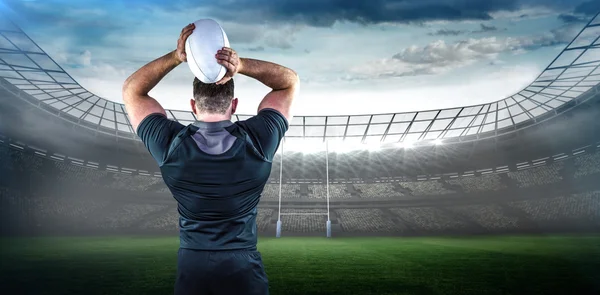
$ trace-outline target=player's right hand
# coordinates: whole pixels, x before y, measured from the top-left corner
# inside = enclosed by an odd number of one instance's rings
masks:
[[[192,34],[194,29],[195,29],[195,24],[192,23],[183,28],[180,34],[180,36],[177,42],[176,57],[179,62],[184,63],[182,62],[187,62],[187,56],[185,50],[185,44],[188,37]]]

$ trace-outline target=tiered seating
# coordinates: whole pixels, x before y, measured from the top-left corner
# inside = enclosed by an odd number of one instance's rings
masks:
[[[329,188],[330,192],[330,198],[333,199],[348,199],[352,198],[351,194],[347,192],[345,184],[330,184]]]
[[[5,168],[18,172],[33,173],[40,171],[44,161],[44,159],[40,157],[34,156],[33,154],[27,155],[22,151],[10,148],[3,146],[2,150],[4,150],[0,152],[0,160]]]
[[[162,193],[166,193],[170,194],[171,192],[169,188],[165,185],[166,186],[162,187],[155,192]]]
[[[464,229],[468,227],[466,223],[435,208],[429,207],[423,207],[421,208],[392,208],[389,210],[398,215],[403,220],[409,224],[411,228],[419,232],[431,233],[430,232],[440,233],[446,230],[453,230]]]
[[[11,179],[25,179],[35,184],[37,179],[29,179],[28,175],[35,175],[47,180],[43,185],[69,186],[68,191],[82,191],[69,185],[76,183],[84,186],[85,193],[73,193],[69,196],[54,195],[41,189],[36,190],[42,195],[31,196],[18,189],[0,188],[0,212],[7,221],[15,220],[20,225],[47,228],[79,229],[83,231],[101,229],[117,232],[123,229],[140,229],[174,231],[178,226],[178,214],[173,205],[158,205],[146,204],[144,199],[132,199],[132,191],[144,191],[149,188],[168,193],[166,186],[157,186],[164,181],[158,177],[113,173],[44,158],[0,144],[0,172],[14,176],[3,182],[12,186]],[[595,225],[600,228],[600,190],[588,193],[550,198],[513,201],[500,200],[494,204],[477,204],[446,207],[448,203],[431,204],[426,207],[406,207],[386,209],[371,209],[373,202],[363,202],[365,209],[337,209],[341,206],[355,206],[353,202],[335,202],[338,221],[344,231],[359,233],[398,233],[407,228],[417,233],[441,233],[483,228],[491,232],[505,230],[519,230],[520,224],[528,224],[527,230],[533,222],[543,228],[555,228],[565,225]],[[541,186],[562,181],[564,174],[573,170],[575,179],[600,173],[600,151],[575,157],[546,166],[541,166],[506,174],[521,188]],[[443,183],[434,180],[401,182],[400,185],[411,190],[415,196],[454,194],[453,188],[470,193],[482,193],[507,189],[505,182],[499,175],[489,175],[455,178]],[[282,215],[283,231],[312,233],[325,232],[326,215]],[[327,193],[325,184],[308,184],[308,197],[304,185],[290,183],[282,185],[282,196],[284,200],[305,198],[325,200]],[[362,183],[354,185],[364,199],[391,198],[403,197],[402,193],[396,191],[392,183]],[[274,210],[270,208],[259,208],[257,219],[258,231],[269,230]],[[344,184],[330,184],[329,192],[331,199],[350,199],[351,195]],[[267,184],[263,192],[263,199],[277,200],[279,193],[279,184]],[[107,188],[116,195],[105,199],[97,193],[91,196],[95,188]],[[282,213],[323,213],[323,209],[287,209]],[[416,205],[426,202],[434,202],[439,197],[400,203],[396,207]],[[115,204],[115,196],[123,196],[129,204]],[[565,163],[574,164],[567,169],[563,170]],[[15,186],[30,184],[16,181]],[[520,196],[527,190],[521,190]],[[548,187],[541,187],[545,192]]]
[[[21,191],[0,186],[0,197],[1,202],[0,204],[5,205],[4,201],[8,205],[12,204],[10,200],[16,199],[20,199],[24,198],[24,196]]]
[[[574,176],[576,178],[593,174],[600,173],[600,152],[596,152],[591,154],[585,154],[575,158],[575,162],[576,170]]]
[[[160,215],[146,221],[141,224],[140,228],[144,229],[155,230],[166,230],[170,231],[178,229],[179,215],[177,209],[174,205],[172,208]],[[259,208],[256,220],[258,231],[263,232],[268,228],[273,213],[273,209],[267,209]]]
[[[381,199],[399,197],[403,196],[403,194],[394,190],[393,184],[389,183],[373,183],[369,184],[355,184],[356,189],[362,192],[360,196],[363,198],[376,198]]]
[[[27,206],[29,202],[26,200],[24,195],[21,191],[7,188],[5,187],[0,187],[0,213],[4,216],[13,215],[18,215],[24,213]],[[34,213],[28,210],[26,210],[32,215]]]
[[[10,158],[9,148],[8,146],[4,144],[0,144],[0,167],[8,167],[10,163],[11,157]]]
[[[324,233],[326,230],[326,223],[327,219],[326,215],[281,215],[282,227],[282,232],[306,233],[313,232],[320,232]],[[281,213],[327,213],[323,211],[325,210],[316,209],[284,209]]]
[[[72,164],[63,162],[50,161],[56,168],[58,172],[56,176],[59,181],[75,183],[91,187],[99,187],[103,186],[103,179],[110,173],[107,171],[103,171],[84,167],[80,166],[76,166]]]
[[[433,180],[426,181],[404,182],[400,182],[401,186],[412,190],[414,195],[439,195],[455,193],[454,191],[444,188],[440,182]]]
[[[258,208],[258,213],[256,218],[257,230],[260,232],[266,231],[271,221],[272,215],[273,215],[273,211],[272,209],[264,208]]]
[[[298,199],[302,197],[299,192],[300,190],[300,185],[298,184],[283,184],[282,187],[282,199]]]
[[[146,191],[149,187],[158,183],[164,183],[163,179],[159,177],[148,176],[138,175],[132,175],[120,173],[111,173],[109,178],[108,187],[114,189],[122,190],[141,191]]]
[[[87,227],[86,222],[92,214],[108,206],[109,202],[104,200],[84,198],[60,198],[59,196],[37,197],[32,197],[11,189],[1,188],[0,192],[2,208],[2,212],[16,217],[20,221],[36,227],[57,224],[65,224],[73,228]]]
[[[261,198],[264,199],[271,199],[275,200],[278,199],[279,195],[279,184],[268,184],[264,187]]]
[[[140,228],[144,229],[163,230],[173,231],[178,229],[179,215],[176,207],[172,207],[167,211],[163,214],[160,215],[155,218],[148,220],[141,224]]]
[[[419,234],[429,233],[434,234],[454,233],[484,228],[492,232],[505,230],[518,231],[521,218],[532,221],[541,228],[552,229],[570,227],[600,227],[600,190],[587,193],[549,198],[485,204],[453,206],[443,208],[429,207],[406,207],[389,209],[396,219],[379,209],[334,209],[343,231],[353,233],[401,233],[406,226],[413,232]],[[98,198],[64,198],[60,196],[32,197],[14,189],[0,188],[0,210],[5,220],[22,226],[54,230],[58,229],[79,230],[86,232],[100,229],[118,232],[123,229],[160,230],[171,232],[177,229],[178,213],[173,205],[129,204],[117,204]],[[324,233],[326,220],[325,209],[284,209],[283,213],[322,213],[318,215],[282,215],[283,232],[312,233]],[[273,208],[259,208],[257,219],[258,230],[264,233],[269,228],[274,212]],[[160,212],[170,208],[159,215],[151,213]],[[503,208],[504,204],[508,207],[507,211]],[[529,221],[527,229],[531,229]]]
[[[447,180],[447,183],[460,186],[466,193],[471,193],[487,191],[495,191],[508,188],[503,184],[499,175],[491,174],[475,177],[462,177],[454,179]]]
[[[566,221],[580,221],[586,223],[592,222],[599,225],[600,219],[600,191],[594,191],[594,192],[551,198],[510,202],[509,205],[522,210],[529,215],[529,218],[536,222],[540,226],[556,226],[556,224]]]
[[[459,206],[447,208],[451,211],[468,217],[472,221],[489,230],[508,229],[517,228],[518,224],[518,218],[514,216],[507,216],[499,205],[471,205],[469,206]]]
[[[560,171],[564,165],[563,162],[559,162],[546,166],[542,166],[514,172],[509,172],[508,175],[510,178],[516,180],[518,187],[527,187],[543,185],[558,182],[562,180],[562,176],[560,175]]]
[[[281,187],[281,193],[282,199],[297,199],[302,197],[299,192],[300,188],[300,184],[283,184]],[[266,184],[263,190],[262,198],[276,200],[279,198],[279,191],[280,189],[279,184]]]
[[[152,205],[148,204],[144,205],[132,204],[126,204],[109,213],[101,219],[97,221],[97,226],[104,229],[111,229],[126,228],[130,227],[132,222],[140,220],[143,216],[156,211],[164,209],[168,206],[165,205]]]
[[[87,219],[92,213],[108,206],[109,202],[107,201],[95,199],[83,199],[73,198],[65,199],[54,197],[50,197],[46,198],[41,198],[29,199],[34,207],[35,214],[41,218],[60,218],[64,217],[71,218],[80,218]]]
[[[400,230],[394,223],[393,221],[386,217],[382,211],[378,209],[338,209],[334,211],[337,213],[342,229],[346,232],[366,233],[381,232],[396,232]]]
[[[324,184],[310,184],[309,186],[308,184],[309,194],[308,198],[311,199],[326,199],[327,197],[327,186]]]

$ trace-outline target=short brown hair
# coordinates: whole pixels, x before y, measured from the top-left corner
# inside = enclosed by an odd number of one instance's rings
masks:
[[[234,80],[232,79],[222,85],[218,85],[215,83],[207,84],[202,82],[197,78],[195,78],[193,84],[193,94],[197,110],[202,113],[221,114],[225,114],[227,111],[234,97]]]

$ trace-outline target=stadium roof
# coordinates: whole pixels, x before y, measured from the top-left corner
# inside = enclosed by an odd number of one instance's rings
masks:
[[[293,118],[290,128],[286,135],[287,139],[343,140],[347,142],[380,143],[412,142],[434,140],[460,140],[464,138],[480,138],[494,136],[517,130],[525,123],[535,123],[541,118],[560,113],[559,109],[567,103],[593,97],[582,95],[600,83],[600,16],[596,15],[535,80],[528,86],[516,94],[496,102],[462,107],[414,112],[344,116],[298,116]],[[115,103],[95,95],[80,85],[17,26],[4,19],[0,21],[0,78],[29,94],[29,97],[18,96],[43,109],[50,109],[64,118],[99,132],[136,140],[123,104]],[[167,110],[168,117],[187,125],[195,120],[191,111]],[[232,121],[245,120],[252,115],[234,115]]]

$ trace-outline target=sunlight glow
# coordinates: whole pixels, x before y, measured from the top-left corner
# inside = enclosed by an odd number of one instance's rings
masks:
[[[411,140],[406,140],[399,143],[400,147],[407,149],[409,149],[413,148],[416,142]]]

